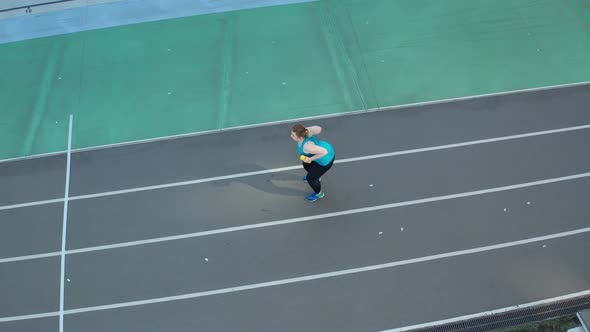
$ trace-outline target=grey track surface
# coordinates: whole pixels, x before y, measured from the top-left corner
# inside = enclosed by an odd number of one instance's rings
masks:
[[[320,221],[301,223],[171,242],[78,254],[70,256],[71,269],[67,272],[75,282],[69,284],[72,294],[68,302],[74,308],[168,296],[172,294],[190,293],[327,272],[408,259],[522,239],[587,227],[590,209],[585,198],[590,193],[589,180],[555,184],[540,188],[529,188],[508,193],[498,193],[485,197],[471,197],[426,205],[371,212],[361,216],[353,215],[330,218]],[[174,283],[152,287],[172,277]],[[117,271],[105,270],[104,265],[115,266]],[[503,212],[502,203],[511,209],[509,214]],[[561,195],[572,197],[571,201],[560,200]],[[146,259],[162,262],[158,264],[147,264]],[[445,216],[442,224],[435,216]],[[105,290],[98,295],[94,288]],[[536,205],[526,205],[527,199]],[[568,221],[556,223],[561,218]]]
[[[59,258],[53,257],[44,259],[27,261],[13,262],[0,264],[0,294],[2,294],[2,299],[0,303],[0,312],[3,316],[8,316],[19,315],[23,313],[35,313],[51,311],[55,311],[59,309],[59,274],[60,265]],[[0,323],[0,331],[3,331],[2,323]]]
[[[300,180],[304,173],[298,172],[262,175],[246,178],[130,194],[105,197],[96,199],[73,201],[70,206],[70,249],[121,242],[271,221],[317,214],[470,191],[586,172],[590,169],[590,158],[575,147],[581,142],[590,141],[590,130],[579,131],[457,149],[401,156],[376,161],[372,160],[337,165],[322,179],[327,197],[321,204],[308,205],[302,198],[309,190]],[[164,220],[167,227],[161,227]]]
[[[488,246],[590,227],[590,177],[511,190],[295,223],[66,255],[65,310],[70,310],[203,292],[332,272]],[[379,331],[502,308],[590,289],[590,265],[582,264],[590,251],[590,232],[538,242],[352,274],[194,298],[65,315],[65,331]],[[573,131],[361,161],[338,163],[322,180],[327,198],[311,205],[302,199],[310,190],[301,180],[302,169],[146,191],[69,201],[67,248],[71,250],[262,223],[498,187],[590,172],[590,157],[586,152],[590,128]],[[340,159],[590,124],[590,86],[580,86],[324,119],[304,124],[319,124],[326,130],[322,135],[335,145]],[[289,139],[289,124],[276,125],[74,153],[72,157],[71,196],[75,196],[297,165],[295,144]],[[7,317],[59,311],[59,257],[63,203],[55,203],[0,210],[0,259],[53,252],[55,256],[0,263],[0,331],[56,331],[58,316],[2,322]],[[18,189],[16,193],[6,188],[0,206],[64,197],[65,165],[64,155],[0,164],[0,183]]]
[[[54,203],[54,204],[43,205],[26,208],[4,210],[0,212],[0,226],[2,231],[0,231],[0,259],[15,256],[36,254],[51,251],[57,251],[61,249],[61,233],[63,213],[63,204]]]
[[[94,312],[68,317],[67,325],[76,331],[91,331],[97,327],[101,331],[242,331],[246,332],[265,331],[340,331],[371,332],[455,316],[459,312],[473,312],[537,300],[590,288],[590,269],[587,264],[582,264],[590,247],[588,236],[580,236],[572,239],[549,242],[547,249],[535,244],[519,248],[385,270],[262,289],[182,301],[109,311]]]
[[[35,159],[4,163],[0,163],[0,206],[22,203],[32,201],[43,200],[49,198],[63,198],[64,190],[66,160],[61,156],[53,156],[40,159]]]

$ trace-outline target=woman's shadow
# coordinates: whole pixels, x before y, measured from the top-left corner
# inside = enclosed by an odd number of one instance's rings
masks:
[[[309,193],[309,185],[303,181],[304,171],[302,166],[301,170],[292,170],[275,172],[256,175],[243,176],[225,180],[213,181],[213,186],[225,187],[235,183],[239,183],[247,185],[261,191],[268,193],[286,196],[301,196]],[[269,170],[259,165],[250,163],[234,165],[236,169],[240,169],[245,173]]]

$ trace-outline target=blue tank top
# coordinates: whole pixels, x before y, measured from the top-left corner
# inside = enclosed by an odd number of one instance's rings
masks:
[[[315,162],[323,166],[328,165],[333,159],[335,154],[334,149],[331,144],[325,141],[319,140],[314,136],[310,138],[306,138],[300,145],[297,142],[298,151],[300,155],[304,155],[308,157],[313,157],[313,154],[308,154],[303,152],[303,147],[308,141],[312,141],[315,144],[326,149],[328,153],[324,156],[315,160]]]

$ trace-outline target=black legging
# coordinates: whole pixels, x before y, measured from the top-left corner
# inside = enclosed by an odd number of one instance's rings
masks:
[[[319,180],[323,174],[325,174],[332,166],[334,162],[335,156],[330,163],[325,166],[323,166],[313,161],[311,163],[307,163],[303,162],[303,166],[308,173],[306,177],[308,183],[314,191],[317,194],[321,192],[321,183]]]

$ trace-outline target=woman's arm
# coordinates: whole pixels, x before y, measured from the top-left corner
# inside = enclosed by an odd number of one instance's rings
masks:
[[[309,126],[311,127],[306,127],[307,131],[308,129],[308,137],[310,137],[314,135],[317,135],[321,133],[322,129],[320,126]]]
[[[303,146],[303,151],[308,154],[312,154],[315,156],[306,158],[306,162],[315,160],[321,158],[327,154],[328,152],[326,149],[313,143],[314,142],[308,142]]]

